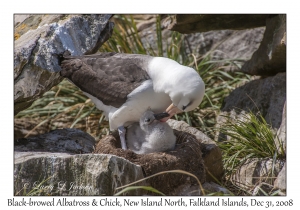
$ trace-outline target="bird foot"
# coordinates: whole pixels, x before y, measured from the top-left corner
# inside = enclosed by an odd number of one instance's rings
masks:
[[[118,127],[119,137],[120,135],[121,146],[123,150],[127,150],[126,140],[125,136],[126,134],[126,130],[123,126],[119,126],[121,127]]]

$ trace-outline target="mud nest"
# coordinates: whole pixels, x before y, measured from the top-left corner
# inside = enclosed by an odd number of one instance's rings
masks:
[[[195,136],[186,132],[175,130],[174,131],[176,138],[176,145],[175,149],[171,151],[143,154],[136,154],[130,150],[121,150],[119,135],[116,132],[101,139],[96,146],[94,153],[99,154],[110,154],[122,157],[142,167],[145,177],[164,171],[173,170],[183,170],[193,174],[198,178],[201,183],[204,183],[206,179],[204,162],[202,158],[201,146],[201,142],[195,138]],[[193,177],[179,173],[164,173],[164,174],[156,176],[147,180],[147,183],[151,186],[167,195],[173,195],[175,189],[181,185],[188,183],[194,185],[198,185],[197,180]]]

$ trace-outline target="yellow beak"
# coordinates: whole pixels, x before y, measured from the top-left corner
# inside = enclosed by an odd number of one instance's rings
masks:
[[[165,122],[169,119],[176,114],[180,113],[183,111],[176,107],[173,103],[166,109],[166,111],[169,115],[169,116],[164,118],[159,121],[164,122]]]

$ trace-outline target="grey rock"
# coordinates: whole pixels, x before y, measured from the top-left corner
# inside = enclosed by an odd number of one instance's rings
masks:
[[[200,186],[191,184],[187,181],[186,183],[177,187],[174,191],[174,195],[179,196],[194,196],[213,195],[231,195],[231,193],[225,188],[213,182],[206,182],[204,183]]]
[[[274,188],[279,189],[283,192],[286,192],[286,163],[285,163],[282,169],[279,173],[274,183]]]
[[[242,188],[243,189],[248,190],[252,189],[256,186],[263,182],[268,183],[266,184],[274,185],[275,178],[276,178],[284,166],[285,162],[284,160],[277,160],[273,163],[273,159],[262,159],[255,158],[247,160],[238,170],[237,170],[235,174],[232,175],[231,180],[234,184]]]
[[[88,153],[92,153],[94,149],[95,143],[95,139],[87,133],[77,129],[72,129],[66,128],[68,129],[59,129],[43,134],[27,138],[15,139],[14,150],[17,151],[23,151],[21,152],[30,151],[60,152],[77,154]]]
[[[115,188],[125,185],[143,178],[142,168],[122,158],[113,155],[95,154],[90,154],[72,155],[64,153],[22,152],[15,152],[14,169],[14,195],[49,195],[54,196],[58,195],[63,196],[76,196],[83,195],[87,196],[104,195],[106,196],[113,195],[117,192]],[[141,193],[138,190],[128,191],[127,195],[136,195]]]
[[[258,50],[253,54],[252,58],[243,65],[241,70],[245,73],[253,75],[262,75],[266,76],[270,75],[274,75],[279,72],[286,72],[286,14],[272,16],[267,19],[265,33],[262,41]]]
[[[255,196],[268,196],[272,190],[273,189],[273,185],[267,184],[269,183],[261,182],[263,183],[259,183],[254,189],[252,195]]]
[[[171,128],[181,131],[189,133],[195,136],[197,140],[201,142],[201,150],[204,163],[206,170],[206,181],[211,181],[220,180],[223,174],[223,169],[222,156],[220,148],[218,147],[216,143],[203,133],[197,129],[190,126],[186,123],[182,121],[178,121],[170,119],[166,122],[170,125]]]
[[[213,182],[207,182],[203,184],[203,188],[205,189],[206,193],[206,194],[219,195],[231,195],[230,191],[224,187],[217,184]]]
[[[63,54],[66,50],[70,51],[72,55],[90,54],[96,52],[99,48],[110,36],[112,32],[113,24],[109,22],[110,15],[34,15],[24,18],[22,22],[18,22],[15,26],[14,59],[14,106],[15,114],[31,105],[33,101],[39,97],[53,86],[58,84],[62,79],[58,73],[61,69],[59,65],[59,55]]]
[[[27,18],[31,15],[27,14],[15,14],[14,17],[14,26],[15,26],[21,23]]]
[[[217,30],[232,29],[237,30],[253,28],[258,27],[265,26],[266,20],[269,15],[255,14],[247,14],[231,15],[225,14],[219,15],[207,14],[203,15],[199,14],[179,14],[170,16],[164,20],[163,25],[170,30],[177,31],[181,33],[189,33],[204,32],[213,30]]]
[[[282,122],[282,112],[286,98],[286,73],[278,73],[277,75],[261,79],[254,80],[242,86],[237,88],[230,93],[228,97],[225,98],[221,108],[221,112],[219,114],[217,118],[217,122],[216,127],[219,128],[227,121],[229,116],[231,120],[238,119],[242,120],[244,118],[245,114],[251,111],[256,114],[256,113],[260,112],[265,119],[268,124],[275,130],[279,128]],[[226,137],[221,134],[217,134],[218,141],[222,141],[222,139]]]
[[[251,58],[253,53],[258,49],[263,38],[265,27],[261,27],[257,28],[248,29],[240,30],[219,30],[195,33],[181,35],[185,38],[182,41],[185,46],[184,48],[187,54],[196,54],[205,55],[206,53],[210,53],[213,60],[217,60],[228,59],[232,60],[235,59],[234,64],[227,65],[226,70],[230,71],[234,71],[239,70],[244,63]],[[156,35],[152,32],[156,30],[155,19],[153,22],[154,16],[150,22],[143,21],[139,24],[146,22],[147,23],[142,25],[144,29],[139,32],[139,34],[144,45],[150,45],[152,48],[157,50],[157,46]],[[172,32],[166,29],[168,28],[162,28],[162,34],[163,40],[168,40],[169,43],[171,43]],[[166,45],[163,45],[163,51],[165,57],[166,55]]]
[[[285,102],[282,114],[282,119],[281,124],[277,132],[276,146],[277,146],[278,151],[280,151],[280,153],[286,153],[286,102]]]

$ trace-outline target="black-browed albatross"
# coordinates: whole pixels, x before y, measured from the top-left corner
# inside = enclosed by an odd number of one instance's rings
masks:
[[[166,112],[170,115],[160,121],[166,121],[177,113],[190,111],[199,106],[204,96],[205,86],[203,81],[197,72],[192,68],[181,65],[175,61],[164,57],[154,57],[146,55],[117,53],[111,52],[80,56],[71,56],[64,54],[61,64],[61,75],[67,78],[84,92],[95,104],[98,109],[102,110],[109,121],[110,129],[114,130],[118,129],[120,137],[122,149],[127,149],[125,138],[125,127],[134,122],[138,122],[144,112],[149,108],[155,113],[161,113]]]

